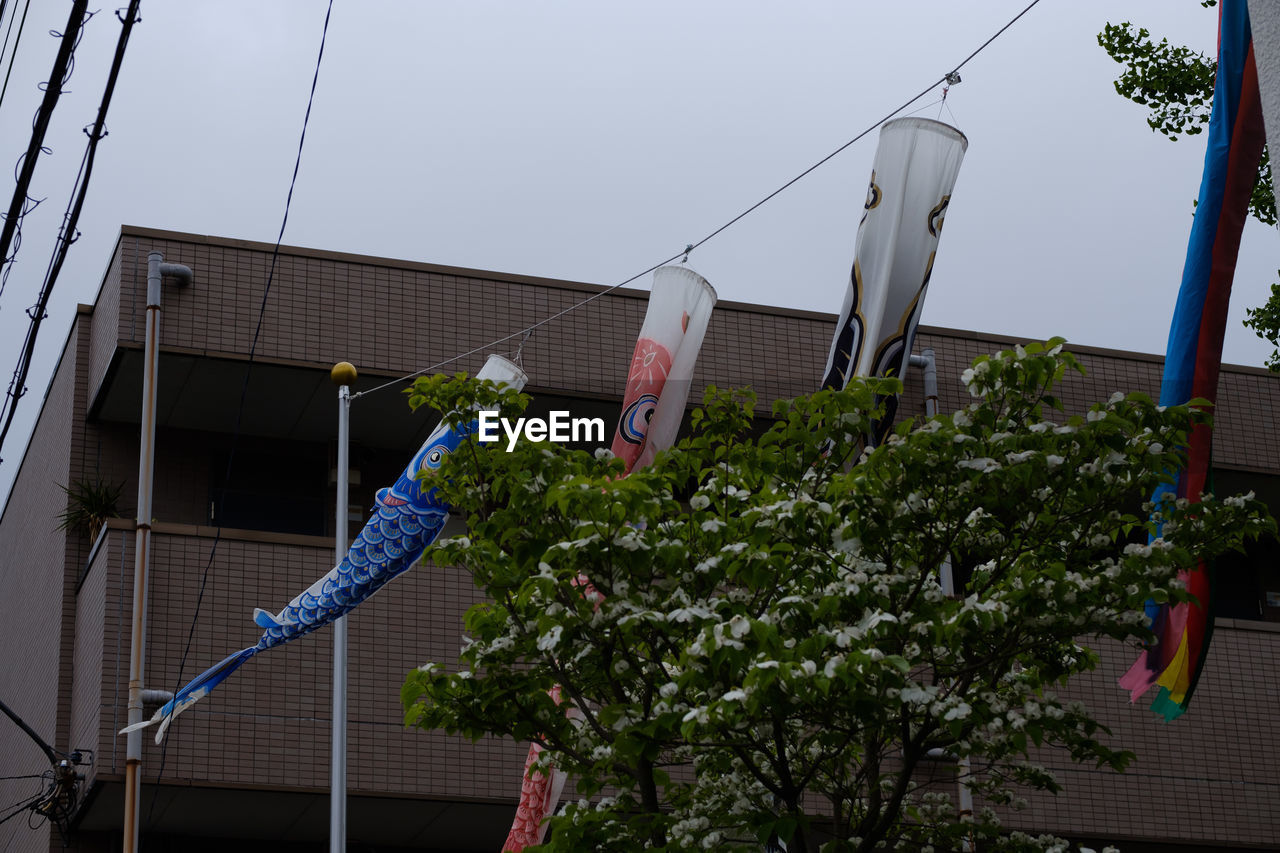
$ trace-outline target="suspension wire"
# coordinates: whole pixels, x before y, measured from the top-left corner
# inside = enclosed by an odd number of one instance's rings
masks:
[[[916,116],[942,103],[942,99],[940,98],[922,105],[905,114],[905,117]]]
[[[519,337],[523,336],[635,281],[665,265],[683,257],[687,261],[688,254],[719,235],[855,144],[881,125],[901,113],[940,85],[959,81],[959,71],[1041,1],[1033,0],[1029,4],[951,70],[834,150],[699,240],[690,244],[673,255],[622,281],[612,285],[574,304],[531,325],[426,367],[374,387],[351,395],[352,400],[390,388],[480,352],[491,349]]]
[[[232,472],[236,450],[242,433],[242,423],[256,350],[270,293],[292,201],[322,61],[333,4],[333,0],[328,0],[319,47],[293,169],[280,228],[273,251],[248,357],[226,468],[223,477],[223,493],[225,494]],[[195,605],[185,645],[180,660],[173,692],[175,696],[183,684],[183,673],[192,646],[209,576],[221,538],[222,526],[218,523],[207,561],[202,572]],[[162,745],[157,779],[163,775],[170,740],[166,739]],[[153,798],[146,822],[152,822],[157,801]]]
[[[80,236],[77,226],[85,201],[95,160],[98,142],[107,135],[105,121],[117,81],[133,25],[138,19],[139,0],[131,0],[125,15],[120,17],[122,25],[106,84],[94,125],[84,129],[89,138],[73,187],[73,198],[68,204],[36,305],[28,311],[30,322],[23,349],[0,411],[0,415],[8,414],[0,431],[0,450],[15,418],[19,401],[26,391],[25,384],[29,371],[41,323],[46,318],[49,300],[71,246]]]
[[[650,273],[682,256],[682,251],[622,281],[596,293],[556,313],[520,330],[476,347],[430,366],[369,389],[351,395],[351,400],[386,389],[472,355],[528,334]]]

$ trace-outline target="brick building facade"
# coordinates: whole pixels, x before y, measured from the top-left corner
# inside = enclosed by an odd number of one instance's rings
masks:
[[[448,359],[572,305],[600,288],[590,285],[302,249],[281,251],[250,372],[246,370],[272,246],[125,227],[93,307],[80,305],[0,524],[0,634],[10,655],[0,670],[0,697],[58,749],[93,751],[71,845],[82,850],[116,850],[121,823],[129,633],[133,553],[133,521],[113,520],[96,540],[54,528],[67,503],[60,485],[84,478],[127,483],[122,515],[131,516],[136,478],[147,252],[194,269],[194,286],[164,290],[152,565],[146,663],[148,687],[171,690],[221,657],[256,641],[252,608],[275,610],[333,564],[335,396],[327,371],[339,359],[359,366],[359,391]],[[1276,545],[1265,543],[1223,571],[1226,607],[1191,714],[1168,726],[1127,699],[1114,680],[1132,659],[1130,651],[1106,644],[1101,669],[1073,686],[1139,757],[1126,775],[1051,762],[1067,789],[1009,817],[1009,826],[1120,843],[1126,849],[1267,849],[1280,837],[1280,616]],[[477,744],[403,727],[398,688],[410,667],[456,656],[463,612],[479,595],[464,572],[436,566],[413,569],[351,616],[349,772],[351,849],[497,850],[510,822],[526,747],[497,740]],[[231,838],[244,850],[317,849],[327,836],[331,643],[323,632],[258,657],[175,724],[163,749],[144,739],[143,849],[223,849]],[[613,421],[648,293],[620,289],[536,331],[521,351],[536,407],[567,408]],[[706,384],[754,387],[762,405],[814,389],[836,318],[811,312],[721,302],[715,311],[696,373],[693,400]],[[1280,379],[1259,369],[1228,367],[1222,373],[1215,465],[1224,492],[1251,488],[1280,508],[1280,446],[1274,440]],[[428,413],[411,414],[395,387],[358,397],[352,406],[352,508],[368,507],[375,489],[390,482],[432,427]],[[1121,390],[1157,390],[1160,357],[1075,347],[1089,377],[1069,379],[1062,395],[1070,411]],[[942,411],[959,407],[966,397],[957,375],[976,356],[1013,343],[1004,337],[924,327],[914,347],[936,352]],[[0,777],[40,772],[46,760],[20,732],[0,722]],[[19,818],[0,825],[0,851],[59,849],[58,833]],[[30,796],[31,780],[0,780],[0,805]],[[920,375],[910,372],[901,413],[923,411]],[[246,402],[230,478],[224,482],[242,391]],[[442,369],[474,372],[484,360],[481,352]]]

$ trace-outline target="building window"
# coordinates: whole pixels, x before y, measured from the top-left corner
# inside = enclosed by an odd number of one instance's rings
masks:
[[[327,456],[324,444],[310,444],[247,440],[236,451],[228,479],[228,452],[214,452],[212,459],[211,483],[215,483],[210,500],[211,523],[221,527],[316,535],[326,535]]]

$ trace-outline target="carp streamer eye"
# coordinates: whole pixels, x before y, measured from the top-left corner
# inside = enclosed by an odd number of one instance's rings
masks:
[[[439,468],[445,455],[449,453],[448,447],[437,446],[430,449],[425,455],[420,469],[424,472]]]
[[[621,420],[619,432],[624,441],[633,444],[642,444],[648,431],[649,422],[656,407],[658,399],[655,395],[647,394],[640,397],[626,409]]]

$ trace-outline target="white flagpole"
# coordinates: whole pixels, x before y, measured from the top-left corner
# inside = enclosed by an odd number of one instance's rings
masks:
[[[330,853],[346,853],[347,726],[347,631],[346,616],[334,620],[331,765]],[[339,411],[336,486],[335,559],[338,564],[345,558],[348,547],[348,503],[350,386],[357,378],[356,368],[348,362],[340,362],[331,369],[331,380],[340,387],[338,393]]]

